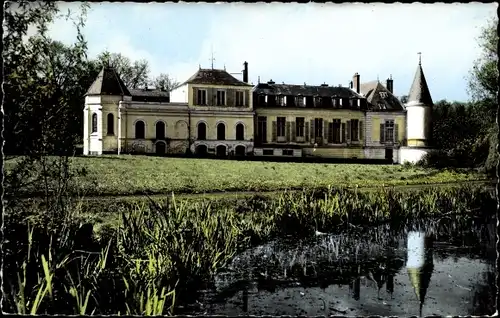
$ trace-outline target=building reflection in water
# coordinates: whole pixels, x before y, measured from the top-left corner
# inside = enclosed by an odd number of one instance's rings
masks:
[[[408,233],[407,244],[407,269],[410,281],[419,302],[419,314],[422,318],[422,311],[434,266],[432,255],[432,239],[422,231],[412,231]]]

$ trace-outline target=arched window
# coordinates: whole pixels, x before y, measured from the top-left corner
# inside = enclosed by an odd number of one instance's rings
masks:
[[[156,124],[156,139],[165,139],[165,123],[161,121],[158,121]]]
[[[107,134],[110,135],[114,135],[114,117],[112,113],[109,113],[107,116]]]
[[[137,121],[135,125],[135,138],[138,139],[144,139],[145,137],[145,125],[143,121]]]
[[[198,125],[197,139],[200,140],[206,140],[206,124],[204,122],[200,122]]]
[[[244,125],[242,123],[238,123],[236,127],[236,140],[244,140]]]
[[[92,133],[96,133],[98,129],[97,124],[98,124],[98,120],[97,115],[96,113],[93,113],[92,118]]]
[[[217,140],[225,140],[225,124],[223,123],[219,123],[217,126]]]

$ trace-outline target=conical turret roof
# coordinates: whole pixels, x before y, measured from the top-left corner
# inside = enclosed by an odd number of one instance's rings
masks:
[[[420,61],[409,93],[408,99],[407,106],[432,106],[433,102],[430,93],[423,71],[421,64]]]
[[[96,79],[90,87],[86,94],[87,95],[111,95],[128,96],[132,96],[126,86],[121,79],[114,68],[106,64],[101,70]]]

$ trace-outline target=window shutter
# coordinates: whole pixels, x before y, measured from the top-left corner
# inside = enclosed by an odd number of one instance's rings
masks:
[[[290,126],[290,122],[288,121],[287,120],[285,126],[286,132],[285,130],[286,135],[286,139],[289,143],[290,139],[290,134],[291,136],[290,131],[291,127]]]
[[[364,122],[360,120],[359,123],[359,139],[361,142],[364,138],[363,123]]]
[[[347,123],[347,127],[346,131],[347,130],[346,134],[347,138],[346,137],[347,141],[350,141],[351,137],[351,122],[349,121],[345,122]]]
[[[308,142],[309,140],[309,122],[306,122],[304,123],[305,127],[305,134],[304,132],[305,141]]]
[[[328,135],[328,122],[329,121],[325,120],[323,122],[323,139],[327,139]]]
[[[272,142],[276,142],[277,138],[277,123],[278,122],[274,121],[272,123]]]
[[[294,142],[296,141],[296,125],[295,121],[293,122],[291,122],[291,141]]]
[[[342,143],[346,143],[346,124],[344,123],[341,124],[342,136]]]
[[[197,105],[199,104],[198,101],[198,94],[199,94],[197,89],[195,88],[193,88],[193,105]]]
[[[333,143],[333,123],[329,123],[328,126],[329,127],[328,132],[328,143]]]
[[[310,138],[313,143],[315,139],[315,121],[313,120],[309,121],[311,122],[311,127],[310,136],[311,136]]]
[[[398,131],[399,133],[398,124],[395,124],[394,135],[395,135],[394,137],[394,141],[397,142],[399,141],[399,136]]]
[[[380,143],[384,143],[385,141],[385,126],[384,124],[380,124]]]

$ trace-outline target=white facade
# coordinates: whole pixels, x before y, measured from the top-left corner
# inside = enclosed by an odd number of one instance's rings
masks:
[[[425,141],[430,139],[430,126],[431,122],[432,108],[428,106],[418,105],[413,106],[409,104],[406,106],[407,114],[407,140],[423,140]]]
[[[175,103],[188,103],[188,98],[189,94],[188,89],[188,84],[184,84],[174,89],[169,92],[170,96],[170,102]]]

